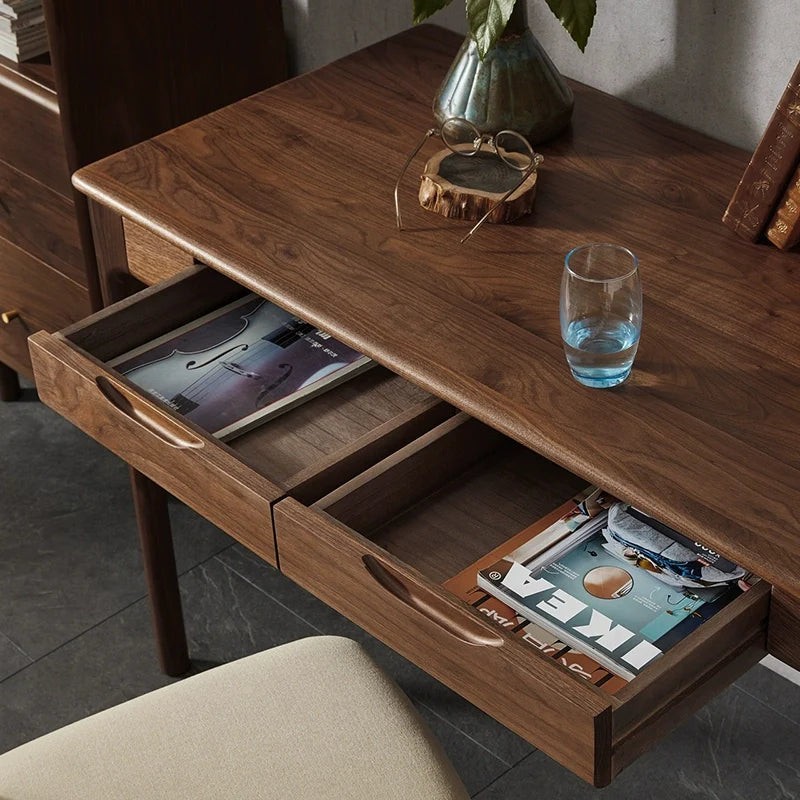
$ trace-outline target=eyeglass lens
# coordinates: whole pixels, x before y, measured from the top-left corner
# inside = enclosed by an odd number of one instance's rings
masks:
[[[495,146],[499,157],[509,166],[516,170],[525,171],[530,168],[534,160],[534,153],[532,147],[524,137],[513,131],[505,130],[499,132],[495,137]]]
[[[473,124],[464,119],[458,118],[449,118],[442,124],[441,137],[447,147],[456,154],[472,156],[479,152],[482,142],[481,134]]]

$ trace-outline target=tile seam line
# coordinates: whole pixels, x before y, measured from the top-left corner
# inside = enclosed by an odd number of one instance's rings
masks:
[[[24,654],[31,659],[29,663],[11,673],[0,681],[0,685],[21,672],[31,667],[46,658],[57,653],[63,648],[117,616],[143,601],[148,601],[148,593],[145,592],[107,616],[93,624],[34,659],[26,653]],[[196,568],[204,565],[233,545],[227,545],[219,551],[207,557],[180,573],[178,577],[183,577]],[[6,634],[0,633],[6,638]]]
[[[5,640],[16,650],[23,655],[33,664],[34,659],[30,654],[25,651],[26,650],[7,634],[0,629],[0,636]]]
[[[751,698],[767,709],[796,726],[800,727],[800,720],[794,719],[788,716],[761,698],[744,688],[734,683],[732,685],[735,689]]]

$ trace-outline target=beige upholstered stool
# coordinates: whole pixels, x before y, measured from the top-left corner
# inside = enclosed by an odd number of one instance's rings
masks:
[[[464,800],[468,795],[447,758],[405,695],[354,641],[337,637],[315,637],[294,642],[214,669],[101,712],[0,755],[0,799],[5,800],[126,800],[221,798],[227,800],[324,798],[378,800],[383,798]]]

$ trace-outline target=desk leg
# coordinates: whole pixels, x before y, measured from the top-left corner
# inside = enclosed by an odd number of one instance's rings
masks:
[[[184,675],[190,667],[173,546],[167,502],[168,495],[163,489],[141,473],[131,468],[130,475],[153,622],[159,658],[162,669],[168,676]]]
[[[11,368],[0,361],[0,401],[12,401],[18,399],[21,393],[19,381],[17,373]]]

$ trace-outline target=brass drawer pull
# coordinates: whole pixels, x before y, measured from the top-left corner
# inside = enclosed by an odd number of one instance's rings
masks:
[[[439,607],[434,596],[427,597],[416,587],[407,585],[400,576],[372,555],[367,554],[361,557],[368,572],[383,588],[404,604],[414,609],[463,643],[473,646],[501,647],[504,641],[500,635],[485,630],[479,622],[466,615],[459,619],[452,618],[450,609]]]
[[[104,376],[96,377],[96,383],[103,396],[120,412],[166,444],[172,447],[183,449],[192,448],[198,449],[204,447],[204,442],[190,431],[183,428],[173,420],[158,410],[149,406],[140,398],[129,392],[120,384]]]
[[[14,309],[3,312],[0,314],[0,318],[4,324],[9,324],[13,320],[19,317],[20,313],[18,309]]]

